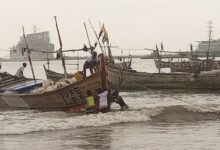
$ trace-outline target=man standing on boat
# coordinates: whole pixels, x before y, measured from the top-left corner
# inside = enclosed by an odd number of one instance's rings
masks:
[[[15,75],[16,77],[21,78],[19,77],[24,77],[24,73],[23,75],[24,67],[25,69],[27,65],[28,64],[24,63],[22,65],[17,71]]]
[[[93,51],[92,53],[91,51],[91,56],[88,57],[85,62],[83,66],[83,70],[84,78],[86,77],[86,69],[89,68],[90,69],[90,73],[93,74],[93,68],[96,72],[96,68],[97,56],[97,52]]]

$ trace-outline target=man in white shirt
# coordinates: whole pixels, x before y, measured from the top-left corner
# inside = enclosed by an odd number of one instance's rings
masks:
[[[99,94],[98,93],[99,101],[99,110],[104,113],[106,113],[108,110],[108,99],[107,98],[108,92],[106,89],[105,91]]]
[[[23,74],[24,68],[25,68],[27,64],[25,63],[22,64],[22,65],[17,71],[15,75],[17,77],[23,77],[24,75]]]
[[[91,56],[87,57],[87,58],[83,66],[83,70],[84,78],[86,77],[86,69],[89,68],[90,69],[90,73],[93,74],[93,68],[96,72],[96,68],[97,56],[97,52],[93,52],[92,51]]]

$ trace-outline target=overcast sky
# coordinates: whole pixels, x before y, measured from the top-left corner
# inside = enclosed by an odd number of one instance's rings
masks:
[[[208,39],[208,21],[212,19],[213,25],[213,38],[220,38],[220,20],[219,16],[220,12],[220,0],[1,0],[0,7],[0,16],[1,20],[0,31],[0,49],[7,49],[13,45],[16,45],[22,33],[22,25],[24,26],[27,34],[33,32],[32,28],[35,23],[39,29],[37,31],[50,31],[51,41],[58,48],[58,41],[53,16],[57,16],[63,43],[64,49],[75,48],[81,48],[84,43],[88,44],[84,28],[83,22],[86,21],[92,41],[95,41],[94,34],[89,26],[88,19],[89,17],[97,30],[99,29],[99,21],[104,22],[109,34],[110,42],[114,45],[126,48],[153,48],[156,43],[163,42],[165,50],[188,50],[190,42],[196,45],[195,41],[206,40]],[[144,54],[144,51],[132,51],[133,54]],[[0,51],[0,56],[6,55],[8,53]],[[114,50],[115,55],[116,54],[121,52],[118,50]]]

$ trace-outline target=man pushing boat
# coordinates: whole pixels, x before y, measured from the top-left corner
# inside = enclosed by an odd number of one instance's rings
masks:
[[[121,110],[125,110],[129,109],[129,106],[124,102],[123,98],[119,95],[119,91],[117,90],[116,90],[111,94],[112,100],[112,102],[115,102],[120,105],[121,109]]]

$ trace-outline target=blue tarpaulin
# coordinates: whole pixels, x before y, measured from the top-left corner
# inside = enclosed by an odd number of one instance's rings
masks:
[[[24,93],[34,89],[38,87],[41,87],[42,85],[42,80],[30,80],[32,81],[28,81],[18,84],[12,86],[7,88],[7,90],[11,91],[15,91],[19,93]]]

